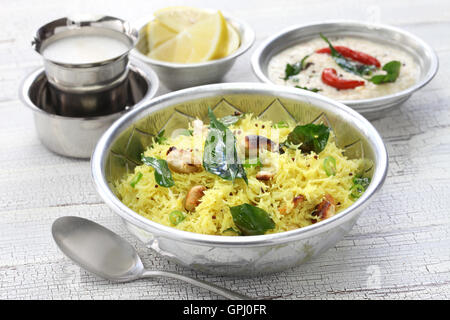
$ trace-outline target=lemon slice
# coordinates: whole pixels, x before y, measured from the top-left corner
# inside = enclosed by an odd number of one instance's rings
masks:
[[[192,51],[190,38],[188,33],[183,32],[179,34],[175,37],[165,42],[149,53],[148,56],[153,59],[170,62],[181,63],[186,63],[188,59],[191,55],[191,51]]]
[[[201,9],[182,6],[176,6],[164,8],[159,10],[154,13],[155,18],[165,25],[169,28],[179,33],[199,22],[204,19],[209,18],[212,14],[211,12]]]
[[[228,35],[228,44],[226,56],[230,55],[231,54],[239,48],[240,44],[240,36],[238,32],[231,24],[227,23]]]
[[[182,63],[192,63],[201,62],[224,57],[228,51],[228,30],[226,21],[220,11],[218,11],[192,25],[181,32],[175,37],[163,43],[149,53],[149,57],[154,59],[171,62]]]
[[[150,52],[151,51],[161,44],[176,36],[177,32],[173,31],[157,20],[153,20],[147,24],[147,30],[146,28],[148,48]]]
[[[219,10],[218,12],[205,19],[198,22],[194,25],[186,30],[191,36],[191,41],[193,50],[188,62],[200,62],[224,57],[227,53],[228,34],[227,23],[221,12]]]

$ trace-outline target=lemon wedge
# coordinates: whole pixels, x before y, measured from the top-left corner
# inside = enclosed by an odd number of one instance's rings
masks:
[[[224,57],[227,53],[229,49],[228,40],[228,30],[227,23],[220,11],[213,13],[209,13],[209,16],[203,18],[196,22],[191,26],[184,29],[173,38],[161,44],[149,53],[149,57],[154,59],[171,62],[180,63],[194,63],[207,61]],[[159,21],[163,23],[167,26],[167,22]],[[172,23],[171,28],[175,25]],[[178,23],[178,28],[181,26]]]
[[[226,56],[227,56],[231,54],[239,48],[240,44],[240,37],[238,32],[237,31],[231,24],[227,23],[228,35],[228,44]]]
[[[165,8],[159,10],[154,13],[155,19],[159,20],[160,22],[178,33],[183,31],[204,19],[209,18],[212,14],[211,12],[201,9],[182,6],[174,6]]]
[[[154,49],[161,44],[173,38],[177,35],[177,32],[172,30],[164,25],[158,20],[153,20],[147,24],[147,28],[146,30],[148,47],[149,51]]]
[[[191,43],[188,33],[183,32],[179,34],[175,37],[165,42],[153,50],[149,52],[148,56],[153,59],[170,62],[181,63],[186,63],[191,54],[192,48],[190,47]]]

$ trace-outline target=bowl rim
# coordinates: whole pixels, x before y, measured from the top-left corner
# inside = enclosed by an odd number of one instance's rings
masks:
[[[174,68],[193,69],[203,67],[207,67],[214,64],[226,62],[234,59],[248,51],[254,43],[255,39],[255,33],[248,23],[238,18],[231,16],[226,12],[221,10],[222,13],[225,19],[230,22],[233,26],[236,25],[243,29],[245,34],[247,35],[248,40],[240,45],[238,49],[228,56],[222,58],[204,62],[184,64],[182,63],[174,63],[156,60],[148,57],[142,53],[135,47],[131,51],[131,56],[150,64],[159,67]],[[155,17],[151,16],[150,18],[139,20],[135,25],[135,27],[138,31],[139,34],[144,26],[145,27]],[[204,8],[204,10],[211,11],[218,11],[214,9]],[[239,32],[242,42],[242,34],[237,30]]]
[[[368,204],[368,200],[381,188],[387,175],[388,159],[386,148],[380,135],[371,123],[353,109],[331,99],[311,92],[302,92],[293,88],[256,83],[220,83],[189,88],[173,92],[160,96],[137,108],[115,121],[99,140],[91,158],[91,173],[94,184],[100,196],[111,209],[125,220],[152,234],[178,241],[205,246],[240,247],[264,246],[275,243],[279,244],[309,237],[314,234],[326,231],[350,219]],[[336,114],[344,115],[353,121],[358,130],[367,137],[377,156],[375,160],[375,169],[370,186],[361,197],[352,205],[333,217],[309,226],[285,232],[253,236],[229,237],[225,236],[200,234],[184,231],[154,222],[140,215],[121,202],[110,189],[105,177],[105,165],[109,151],[108,147],[123,131],[130,127],[129,121],[144,111],[146,116],[170,106],[170,102],[180,97],[186,97],[197,94],[208,96],[207,94],[246,93],[251,92],[257,94],[269,94],[281,93],[286,97],[292,98],[300,96],[304,96],[303,100],[314,104],[314,100],[327,105],[325,109],[330,110],[340,110]]]
[[[124,114],[136,108],[152,99],[156,94],[160,85],[159,79],[155,72],[147,65],[135,59],[130,59],[128,68],[136,68],[137,72],[142,73],[142,78],[149,84],[149,89],[139,102],[127,109],[110,114],[90,117],[84,117],[64,116],[50,113],[36,106],[30,98],[29,93],[30,88],[38,77],[45,73],[45,68],[41,66],[34,70],[23,79],[19,87],[19,97],[23,104],[34,112],[44,115],[47,117],[62,120],[87,121],[104,120],[117,118],[118,115]]]
[[[263,73],[260,59],[262,54],[271,43],[290,32],[302,30],[304,28],[325,25],[343,25],[355,28],[361,27],[377,29],[383,29],[400,34],[411,39],[422,47],[431,56],[430,67],[426,72],[424,77],[413,85],[405,89],[395,93],[378,97],[358,100],[337,100],[346,105],[354,107],[360,111],[375,111],[377,107],[370,107],[366,108],[360,105],[369,104],[375,104],[384,102],[393,99],[400,99],[410,95],[424,86],[432,80],[436,74],[439,68],[439,59],[434,49],[420,38],[409,32],[394,26],[378,23],[371,23],[354,20],[328,20],[290,26],[269,37],[260,44],[255,50],[251,58],[252,69],[257,78],[264,83],[275,84]]]

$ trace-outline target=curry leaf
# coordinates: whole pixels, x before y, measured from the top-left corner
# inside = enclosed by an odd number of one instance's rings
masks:
[[[237,228],[241,231],[243,235],[247,236],[254,235],[260,235],[265,233],[266,231],[274,228],[275,224],[267,212],[260,208],[253,206],[249,204],[244,204],[236,206],[230,208],[231,213],[235,224]]]
[[[282,79],[287,80],[292,76],[297,75],[302,70],[300,62],[297,62],[297,63],[290,65],[292,64],[286,64],[285,71],[285,77]]]
[[[347,71],[355,74],[360,76],[369,75],[375,70],[376,70],[376,66],[363,64],[352,61],[346,58],[336,50],[329,40],[321,33],[320,34],[321,38],[327,43],[331,51],[331,55],[337,64],[342,68]]]
[[[302,60],[296,63],[292,64],[287,64],[285,70],[285,76],[284,80],[287,80],[292,76],[299,74],[301,71],[307,69],[306,60],[309,56],[310,55],[306,55]]]
[[[142,156],[142,161],[145,165],[153,167],[155,170],[155,174],[154,172],[156,182],[161,186],[166,187],[171,187],[175,184],[170,170],[168,166],[167,161],[160,159],[150,157],[146,157]]]
[[[164,136],[165,130],[162,130],[155,138],[155,142],[159,144],[164,144],[167,140],[166,136],[165,138]]]
[[[309,153],[313,151],[318,154],[324,149],[327,143],[329,136],[330,128],[322,124],[317,125],[315,124],[306,124],[308,125],[296,126],[288,136],[287,139],[282,145],[300,145],[298,149],[301,149],[303,153]]]
[[[313,88],[302,87],[297,85],[296,84],[295,88],[301,89],[317,93],[317,92],[321,91],[321,89]]]
[[[382,70],[386,71],[386,75],[376,75],[369,79],[372,83],[377,84],[382,84],[390,82],[395,82],[399,75],[400,71],[401,63],[398,61],[393,60],[387,63],[383,66]]]
[[[237,178],[242,178],[248,184],[247,176],[238,156],[236,148],[236,140],[232,132],[221,122],[219,122],[209,107],[208,115],[210,119],[210,125],[207,138],[206,137],[203,158],[203,165],[205,170],[218,176],[224,179],[233,181]]]

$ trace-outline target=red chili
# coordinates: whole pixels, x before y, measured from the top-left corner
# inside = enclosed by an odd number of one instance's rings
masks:
[[[380,62],[374,57],[370,55],[363,52],[353,50],[347,47],[343,46],[334,46],[335,49],[341,54],[345,57],[346,57],[364,64],[369,65],[374,65],[378,68],[382,67],[381,66]],[[316,50],[316,53],[324,53],[331,54],[331,50],[328,46],[324,48]]]
[[[322,80],[325,84],[329,85],[338,89],[352,89],[365,84],[364,81],[354,80],[350,80],[339,78],[335,69],[331,68],[325,68],[322,73]]]

